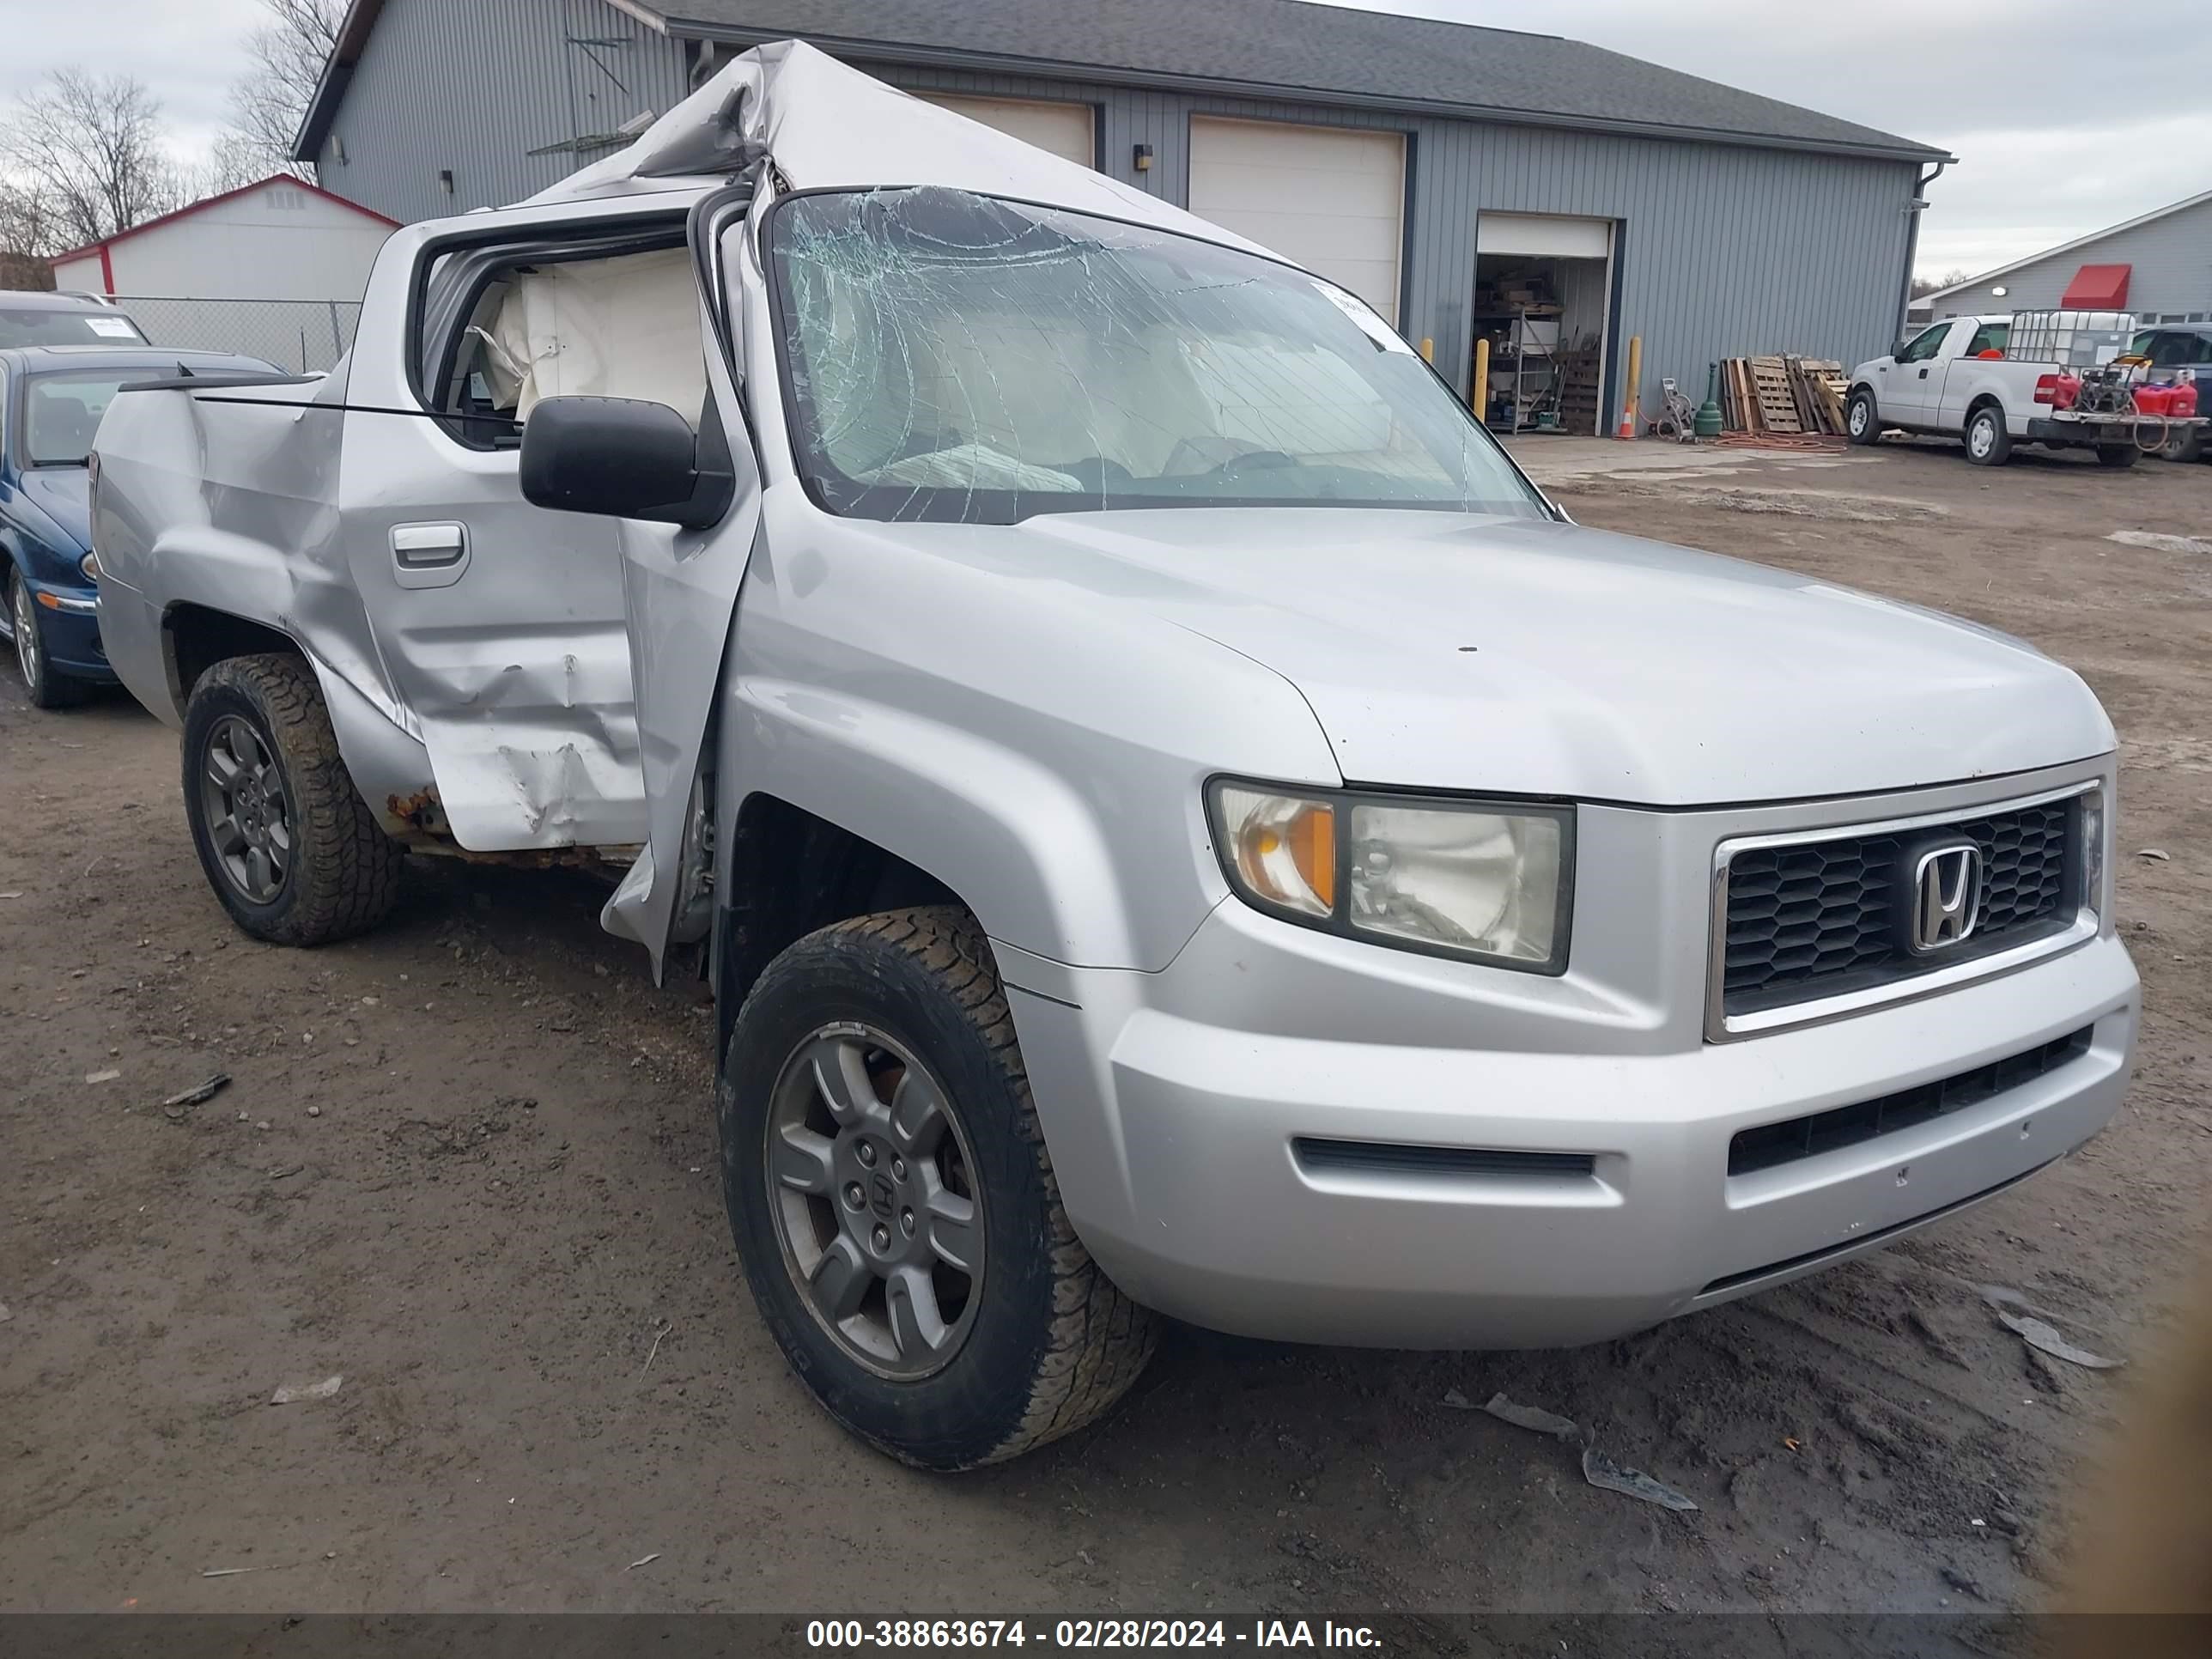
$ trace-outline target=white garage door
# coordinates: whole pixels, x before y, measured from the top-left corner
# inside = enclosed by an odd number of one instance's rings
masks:
[[[1189,206],[1194,213],[1238,233],[1358,294],[1395,325],[1399,289],[1405,176],[1405,141],[1401,134],[1193,117],[1190,133]]]
[[[1477,245],[1478,253],[1580,258],[1606,258],[1610,254],[1612,226],[1609,220],[1560,216],[1481,212],[1478,220]]]
[[[1082,104],[1008,100],[927,93],[917,96],[1081,166],[1095,167],[1097,158],[1093,107]]]

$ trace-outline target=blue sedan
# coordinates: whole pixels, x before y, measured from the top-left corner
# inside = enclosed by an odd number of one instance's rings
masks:
[[[91,686],[116,682],[99,641],[94,566],[90,550],[88,459],[104,409],[120,386],[188,373],[279,373],[262,361],[227,354],[93,344],[0,349],[0,635],[12,641],[30,701],[42,708],[57,708],[80,701]]]

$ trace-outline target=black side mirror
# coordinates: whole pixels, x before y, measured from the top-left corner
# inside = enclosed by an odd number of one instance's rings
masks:
[[[1905,352],[1908,349],[1910,342],[1899,340],[1893,344],[1890,355],[1893,361],[1902,362]]]
[[[703,528],[718,522],[730,508],[735,485],[726,456],[702,453],[709,447],[676,410],[655,402],[595,396],[560,396],[536,404],[526,422],[520,457],[520,484],[524,497],[534,505],[556,510],[624,517]]]

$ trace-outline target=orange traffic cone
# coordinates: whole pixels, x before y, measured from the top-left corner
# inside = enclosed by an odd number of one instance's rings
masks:
[[[1619,440],[1633,440],[1638,436],[1635,417],[1632,409],[1625,406],[1616,435]]]

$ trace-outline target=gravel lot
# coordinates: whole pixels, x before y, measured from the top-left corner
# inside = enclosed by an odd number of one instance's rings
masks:
[[[2105,1352],[2147,1352],[2197,1254],[2212,1152],[2212,551],[2156,538],[2212,532],[2212,466],[2114,472],[2033,453],[1993,473],[1935,446],[1784,463],[1559,441],[1527,453],[1583,521],[1714,548],[1954,611],[2033,640],[2086,675],[2124,737],[2119,911],[2148,984],[2146,1039],[2128,1109],[2087,1152],[2023,1189],[1869,1260],[1628,1340],[1571,1354],[1435,1356],[1310,1352],[1176,1332],[1134,1397],[1096,1428],[1016,1465],[958,1480],[919,1476],[860,1449],[811,1407],[761,1328],[734,1269],[710,1145],[708,1010],[695,994],[651,989],[636,953],[597,932],[595,889],[568,878],[420,866],[396,921],[371,940],[306,955],[236,936],[204,888],[181,821],[174,738],[125,699],[42,715],[0,674],[0,1607],[210,1610],[697,1609],[905,1613],[1431,1611],[2015,1607],[2037,1601],[2063,1540],[2068,1485],[2124,1409],[2125,1377],[2045,1362],[1991,1320],[1974,1286],[2020,1287]],[[1614,1455],[1691,1492],[1703,1511],[1673,1515],[1585,1486],[1566,1447],[1441,1402],[1450,1389],[1478,1401],[1497,1390],[1600,1426]],[[158,1102],[220,1070],[236,1081],[212,1103],[165,1115]],[[273,1407],[275,1388],[337,1376],[334,1396]]]

